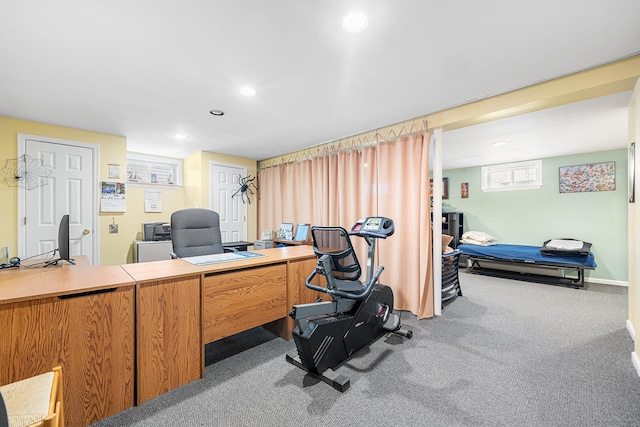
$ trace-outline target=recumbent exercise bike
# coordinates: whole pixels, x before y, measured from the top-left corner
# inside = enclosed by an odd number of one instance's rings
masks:
[[[331,295],[331,301],[318,300],[314,303],[295,305],[289,315],[297,323],[292,333],[297,349],[285,355],[287,361],[313,375],[342,392],[346,391],[350,385],[349,379],[333,371],[357,351],[390,332],[411,338],[413,331],[401,329],[400,317],[393,312],[394,299],[391,287],[376,283],[384,268],[380,266],[374,271],[375,252],[377,239],[385,239],[394,233],[394,224],[391,219],[383,217],[368,217],[357,222],[348,233],[343,227],[312,227],[311,231],[315,253],[318,257],[317,266],[306,280],[306,286],[310,289]],[[368,255],[366,281],[360,282],[361,269],[349,237],[350,235],[363,237],[368,245]],[[326,287],[316,285],[311,282],[318,273],[326,278]]]

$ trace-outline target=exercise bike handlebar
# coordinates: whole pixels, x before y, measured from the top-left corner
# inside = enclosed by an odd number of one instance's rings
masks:
[[[380,238],[385,239],[389,236],[387,234],[383,234],[372,232],[363,232],[357,231],[359,232],[350,232],[347,234],[363,237]]]
[[[310,274],[305,283],[308,288],[312,290],[350,299],[359,300],[365,298],[372,290],[384,268],[384,266],[379,266],[376,270],[371,279],[365,288],[361,291],[357,293],[348,292],[315,285],[309,282],[317,275],[317,270],[315,270]]]

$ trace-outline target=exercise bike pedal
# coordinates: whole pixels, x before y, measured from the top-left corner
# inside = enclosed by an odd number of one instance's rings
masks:
[[[384,323],[383,322],[382,328],[388,331],[394,332],[400,328],[400,316],[394,313],[388,313],[387,318]]]
[[[387,321],[383,324],[382,328],[395,334],[400,335],[410,340],[413,336],[412,330],[401,329],[400,320],[399,315],[391,314]]]

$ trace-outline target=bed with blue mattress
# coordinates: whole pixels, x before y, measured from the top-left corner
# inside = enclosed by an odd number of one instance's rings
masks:
[[[586,244],[579,250],[569,250],[550,248],[546,246],[549,241],[541,247],[509,244],[494,244],[486,246],[467,244],[460,244],[457,249],[468,258],[468,272],[529,281],[566,285],[574,287],[584,287],[584,270],[594,270],[597,266],[594,255],[590,251],[590,244]],[[566,276],[565,271],[574,272],[575,276]]]

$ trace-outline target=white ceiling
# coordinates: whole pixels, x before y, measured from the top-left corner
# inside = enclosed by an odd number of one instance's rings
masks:
[[[261,160],[406,120],[634,55],[640,52],[639,0],[530,1],[496,0],[483,1],[389,0],[233,0],[134,0],[89,1],[7,0],[2,6],[3,23],[0,27],[0,115],[125,136],[132,151],[182,158],[201,150]],[[586,112],[577,104],[539,113],[445,133],[444,168],[461,167],[480,161],[476,149],[496,140],[509,140],[503,150],[525,157],[540,157],[535,147],[545,151],[575,144],[586,149],[588,144],[621,145],[628,93],[585,103]],[[349,34],[341,30],[341,21],[348,12],[358,9],[369,15],[369,25],[363,33]],[[238,94],[242,85],[254,86],[258,95],[248,98]],[[221,118],[209,114],[211,108],[226,112]],[[175,141],[176,133],[186,134],[187,141]]]
[[[627,91],[581,102],[548,109],[459,129],[443,133],[443,169],[449,169],[505,163],[516,161],[626,148],[628,139],[628,107],[633,91]],[[503,142],[506,144],[494,146],[495,142]]]

